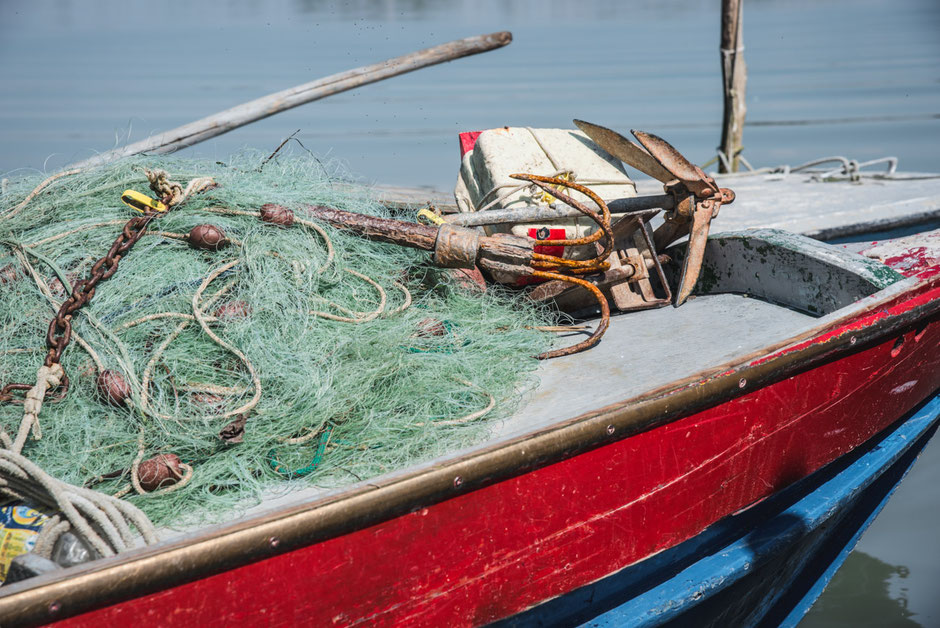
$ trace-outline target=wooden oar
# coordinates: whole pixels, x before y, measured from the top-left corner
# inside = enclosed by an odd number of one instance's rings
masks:
[[[371,65],[336,74],[262,97],[126,146],[103,153],[74,164],[72,168],[84,168],[109,162],[119,158],[143,153],[164,154],[187,147],[296,106],[422,68],[503,47],[512,41],[512,33],[504,31],[457,40]]]

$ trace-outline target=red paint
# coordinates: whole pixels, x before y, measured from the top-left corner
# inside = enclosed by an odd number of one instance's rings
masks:
[[[930,277],[940,271],[940,231],[931,231],[889,241],[880,246],[875,242],[861,254],[867,257],[873,257],[880,260],[905,276],[922,276],[922,272],[927,271]]]
[[[885,264],[893,268],[906,276],[913,276],[926,269],[937,265],[938,259],[932,255],[935,251],[922,246],[913,248],[900,255],[890,257],[884,260]]]
[[[530,227],[528,230],[528,236],[534,240],[544,239],[551,240],[562,240],[567,238],[565,228],[550,228],[548,238],[538,238],[538,228]],[[533,252],[560,257],[564,256],[564,246],[534,245]],[[525,286],[540,283],[544,283],[547,279],[541,279],[530,276],[523,276],[516,279],[516,286]]]
[[[482,131],[475,131],[471,132],[463,132],[458,135],[461,160],[468,152],[472,151],[479,136],[481,135]]]
[[[563,240],[567,238],[565,228],[552,228],[548,229],[548,237],[542,238],[538,237],[538,229],[531,226],[528,230],[528,236],[533,239],[538,240]],[[562,257],[564,253],[564,246],[535,245],[532,250],[537,253],[559,257]]]
[[[935,277],[940,274],[940,265],[938,265],[927,269],[917,273],[916,277],[923,280],[929,279]]]
[[[82,615],[67,622],[76,626],[128,623],[311,625],[347,624],[473,625],[504,617],[593,581],[694,536],[715,521],[768,496],[861,445],[940,387],[940,322],[932,322],[923,331],[906,333],[908,342],[892,357],[898,335],[888,336],[881,343],[756,390],[728,402],[628,438],[365,529],[191,583]],[[881,318],[898,315],[940,297],[940,280],[922,284],[877,311],[804,343],[813,344],[857,332]]]

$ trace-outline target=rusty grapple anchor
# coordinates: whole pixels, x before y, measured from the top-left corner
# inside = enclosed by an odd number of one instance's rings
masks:
[[[347,229],[371,239],[433,252],[433,264],[445,268],[472,268],[478,266],[491,274],[502,273],[518,277],[527,276],[576,284],[592,294],[600,306],[601,320],[589,338],[572,346],[545,352],[536,357],[543,359],[557,357],[582,351],[596,344],[608,327],[610,313],[609,304],[601,291],[592,283],[580,277],[608,270],[610,265],[606,260],[613,248],[614,239],[607,204],[590,189],[575,183],[537,175],[519,174],[514,176],[552,193],[557,198],[575,208],[599,226],[592,235],[572,240],[550,240],[541,242],[561,246],[598,245],[596,255],[586,260],[574,260],[536,252],[531,239],[509,235],[487,236],[473,229],[446,223],[432,226],[358,214],[321,206],[306,206],[306,212],[311,216],[339,228]],[[589,197],[598,206],[599,211],[592,210],[564,193],[550,187],[551,183],[574,189]]]
[[[690,162],[666,141],[655,135],[635,130],[631,132],[641,144],[636,144],[613,130],[576,119],[575,124],[602,148],[615,157],[663,183],[665,192],[672,198],[672,207],[665,207],[665,223],[654,232],[653,238],[657,252],[688,234],[689,242],[673,304],[677,307],[687,299],[696,284],[701,268],[711,220],[717,216],[721,205],[733,202],[735,197],[733,190],[718,187],[713,178],[704,173],[702,169]]]
[[[353,213],[320,206],[305,206],[309,215],[337,227],[351,230],[371,239],[432,251],[435,266],[455,268],[471,268],[478,266],[491,274],[500,273],[518,277],[532,277],[579,286],[595,298],[600,308],[601,320],[589,338],[572,346],[546,352],[537,357],[544,359],[579,352],[596,345],[608,327],[610,312],[608,300],[598,287],[611,267],[610,259],[616,250],[616,235],[608,205],[588,187],[567,180],[530,174],[516,174],[511,177],[529,182],[595,223],[598,227],[591,235],[573,239],[534,240],[505,234],[489,236],[457,224],[424,225]],[[658,268],[656,252],[688,234],[690,239],[673,305],[679,306],[688,298],[700,273],[710,223],[722,205],[734,201],[734,192],[718,187],[713,179],[683,157],[674,147],[655,135],[633,131],[642,147],[608,129],[576,120],[576,124],[600,146],[616,157],[664,183],[665,195],[626,199],[634,215],[654,209],[665,209],[665,223],[656,230],[650,243],[644,227],[639,227],[652,254],[653,264]],[[593,246],[596,253],[587,259],[578,260],[535,252],[535,244],[557,246]],[[595,211],[562,191],[566,187],[584,195],[598,207]],[[512,212],[512,220],[525,222],[531,212],[546,214],[540,207]],[[623,277],[629,275],[629,269],[618,269]],[[482,211],[479,224],[488,224]]]

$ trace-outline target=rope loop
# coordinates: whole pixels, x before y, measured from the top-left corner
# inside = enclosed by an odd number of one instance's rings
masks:
[[[169,180],[168,171],[161,169],[150,170],[145,168],[143,170],[150,184],[150,188],[166,206],[174,206],[179,205],[186,201],[191,194],[204,191],[216,185],[215,181],[210,177],[198,177],[191,180],[185,188],[178,182]]]

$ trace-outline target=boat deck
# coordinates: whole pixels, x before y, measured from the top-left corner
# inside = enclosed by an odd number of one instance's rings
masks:
[[[691,539],[703,526],[758,500],[802,474],[822,467],[867,439],[936,388],[936,377],[911,378],[910,372],[936,373],[936,328],[922,341],[927,325],[912,330],[908,314],[936,318],[936,281],[925,297],[923,276],[906,278],[876,259],[893,260],[914,246],[933,261],[935,249],[920,245],[935,237],[906,240],[869,257],[779,232],[761,230],[712,238],[704,262],[710,278],[681,308],[666,307],[614,317],[604,340],[590,351],[541,363],[537,374],[540,382],[513,417],[494,423],[488,439],[403,470],[334,487],[288,485],[224,525],[160,531],[169,543],[77,569],[87,581],[106,577],[112,590],[133,569],[166,567],[161,586],[179,584],[181,564],[202,579],[174,589],[184,605],[188,591],[199,591],[199,605],[213,585],[221,591],[241,577],[249,591],[275,573],[306,573],[312,563],[328,565],[329,579],[295,577],[310,604],[326,608],[339,582],[384,564],[402,589],[423,592],[406,603],[418,605],[477,586],[485,600],[496,599],[500,593],[474,574],[501,573],[500,582],[513,582],[512,596],[500,598],[509,611],[517,611],[521,587],[536,602],[546,595],[542,581],[525,582],[518,569],[530,570],[529,548],[537,548],[541,564],[573,566],[583,571],[577,587],[670,547],[645,525],[647,515],[669,514],[675,542]],[[896,299],[907,299],[896,310],[878,309],[879,320],[859,327],[859,347],[830,362],[825,352],[856,344],[855,328],[815,354],[817,342],[795,351],[780,350],[830,326],[840,329]],[[686,429],[652,430],[630,436],[631,428],[644,429],[655,413],[685,412],[690,404],[702,426],[722,429],[685,442]],[[832,380],[864,371],[880,383],[838,395],[837,405],[825,400]],[[494,546],[489,530],[514,544],[495,560],[452,544],[458,538],[467,547]],[[691,494],[708,496],[694,502],[701,512],[690,512],[685,503],[668,513],[672,480]],[[758,355],[775,368],[797,353],[782,379],[767,380],[754,363],[733,371]],[[53,574],[42,591],[44,608],[76,585]],[[894,339],[901,324],[910,341],[896,362],[906,368],[882,367],[897,355],[885,339]],[[423,551],[454,571],[429,572],[409,561]],[[735,398],[737,412],[727,412],[720,395],[739,395],[739,376],[754,392]],[[749,473],[728,475],[728,457],[714,454],[739,448],[738,465]],[[858,404],[872,407],[875,422],[855,421]],[[815,355],[825,373],[797,370]],[[788,416],[811,417],[826,401],[821,420],[789,421]],[[609,474],[603,491],[595,491],[598,468]],[[380,597],[374,591],[357,591],[367,606]],[[613,548],[625,529],[631,531],[630,544]],[[419,538],[436,542],[413,549],[410,541]],[[531,517],[514,520],[520,508],[531,509]],[[789,452],[784,460],[767,455],[769,451]],[[365,540],[361,552],[346,539]],[[504,611],[487,605],[488,619]],[[648,435],[665,438],[649,447]],[[266,606],[251,595],[251,608]],[[587,445],[589,456],[572,455]],[[564,340],[573,344],[583,336],[571,335]],[[748,397],[761,402],[742,408]],[[217,574],[224,564],[239,567]],[[422,613],[428,606],[401,611]],[[402,563],[418,567],[401,572]],[[260,587],[269,596],[273,587]]]
[[[748,355],[769,345],[783,341],[815,325],[821,319],[784,306],[739,294],[698,295],[679,308],[668,307],[635,312],[612,317],[609,329],[600,343],[589,351],[542,362],[536,374],[540,381],[536,389],[526,394],[520,407],[511,418],[493,423],[490,433],[484,441],[415,466],[410,471],[461,455],[480,447],[507,441],[614,403],[620,402]],[[249,509],[248,513],[255,514],[341,492],[352,486],[331,488],[308,486],[266,496],[264,502]],[[583,338],[580,332],[564,339],[562,344],[574,344]]]
[[[493,422],[485,440],[413,466],[405,472],[417,472],[484,447],[492,447],[597,410],[638,397],[674,383],[706,373],[783,342],[862,305],[860,300],[904,279],[879,262],[806,238],[769,230],[753,230],[710,238],[704,265],[714,277],[706,289],[700,286],[697,293],[680,308],[666,307],[613,316],[603,340],[591,350],[542,362],[536,373],[539,383],[535,389],[526,392],[518,410],[511,417]],[[370,480],[339,487],[295,486],[290,490],[267,495],[263,503],[249,509],[249,513],[259,513],[345,491]],[[587,330],[562,336],[559,346],[574,345],[591,332]],[[795,304],[814,311],[796,310]]]
[[[669,307],[614,316],[602,342],[587,352],[546,361],[538,370],[540,385],[527,399],[523,408],[499,427],[493,438],[510,437],[638,395],[754,352],[774,342],[779,342],[812,325],[817,318],[783,306],[737,294],[699,295],[679,308]]]

